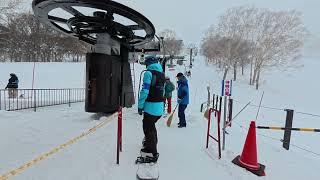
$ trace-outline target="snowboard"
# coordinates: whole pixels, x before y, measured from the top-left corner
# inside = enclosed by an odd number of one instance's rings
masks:
[[[137,180],[158,180],[159,178],[159,173],[158,164],[156,163],[138,163],[138,168],[136,174]]]

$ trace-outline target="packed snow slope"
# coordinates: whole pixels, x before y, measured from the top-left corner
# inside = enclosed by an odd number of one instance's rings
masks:
[[[315,172],[320,169],[320,156],[319,133],[293,132],[289,151],[283,149],[280,141],[283,137],[283,131],[257,130],[258,159],[260,163],[266,165],[266,177],[258,177],[231,163],[232,159],[241,153],[250,121],[255,119],[258,107],[249,106],[236,117],[232,126],[227,130],[226,149],[222,154],[222,158],[218,160],[217,145],[211,140],[209,150],[205,148],[207,122],[200,111],[200,106],[207,98],[207,84],[211,87],[212,93],[221,94],[221,73],[211,66],[205,64],[203,58],[198,57],[192,70],[192,76],[189,80],[190,90],[190,104],[186,110],[187,122],[187,128],[181,129],[177,128],[178,119],[176,114],[173,123],[173,127],[168,128],[165,124],[166,118],[161,118],[157,124],[159,144],[158,143],[160,179],[167,180],[182,179],[187,180],[204,179],[245,180],[266,179],[275,180],[279,179],[292,180],[298,179],[319,180],[318,176]],[[141,147],[141,141],[143,137],[141,117],[137,113],[137,106],[124,110],[123,129],[123,151],[120,156],[120,165],[116,165],[116,118],[87,136],[86,136],[15,175],[11,179],[33,179],[38,180],[73,179],[82,180],[90,179],[127,180],[134,179],[137,167],[134,163]],[[12,112],[0,111],[0,175],[4,174],[55,148],[80,135],[101,122],[108,120],[108,116],[97,118],[92,114],[84,112],[84,103],[77,103],[70,107],[62,105],[54,107],[40,108],[38,112],[27,110]],[[319,68],[320,64],[316,59],[304,57],[303,62],[304,66],[291,72],[282,72],[278,70],[273,70],[263,73],[261,89],[258,91],[247,85],[246,74],[233,83],[234,115],[238,112],[250,101],[255,105],[259,104],[260,98],[264,90],[263,106],[274,107],[280,110],[261,108],[257,120],[256,125],[277,126],[284,126],[286,113],[283,109],[293,109],[297,112],[303,112],[319,114],[319,107],[317,103],[320,99],[317,94],[320,90],[320,86],[315,79],[320,76]],[[36,87],[46,88],[61,87],[83,87],[84,81],[84,63],[60,63],[48,64],[37,64]],[[32,63],[8,63],[0,65],[1,83],[7,80],[5,76],[10,72],[15,72],[25,84],[21,84],[21,88],[29,88],[31,83]],[[295,113],[293,127],[320,128],[320,118],[303,114]],[[184,66],[177,66],[174,71],[168,71],[168,74],[174,82],[177,72],[184,71]],[[143,67],[136,64],[136,89],[139,85],[138,77]],[[212,130],[215,134],[216,124],[212,124]]]

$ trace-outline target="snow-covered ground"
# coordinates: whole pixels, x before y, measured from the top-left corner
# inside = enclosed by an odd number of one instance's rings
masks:
[[[207,99],[206,86],[209,85],[214,93],[219,94],[221,90],[221,74],[216,72],[214,68],[205,64],[202,58],[197,57],[190,80],[190,99],[191,103],[187,109],[187,119],[188,127],[184,129],[179,129],[175,126],[178,121],[176,116],[173,122],[173,127],[169,128],[165,125],[165,119],[161,119],[157,124],[159,141],[158,148],[160,155],[159,161],[160,179],[166,180],[181,179],[187,180],[204,179],[246,180],[257,179],[302,179],[315,180],[319,179],[315,172],[320,169],[320,156],[319,133],[293,132],[291,140],[292,144],[289,151],[283,149],[280,141],[283,137],[283,131],[257,130],[257,138],[259,163],[266,165],[266,176],[259,178],[243,169],[238,167],[231,163],[232,159],[241,153],[250,121],[256,119],[257,107],[249,106],[235,119],[232,128],[228,129],[229,134],[226,140],[226,149],[222,154],[222,159],[218,160],[217,147],[211,140],[209,150],[205,149],[206,121],[200,111],[200,104]],[[138,108],[124,109],[123,150],[120,157],[120,165],[116,165],[116,120],[112,121],[89,135],[51,155],[47,158],[18,173],[11,179],[34,179],[38,180],[65,179],[98,179],[121,180],[135,179],[136,166],[134,162],[138,154],[143,136],[141,118],[136,112]],[[37,113],[30,110],[11,112],[0,111],[0,175],[12,170],[80,135],[101,122],[105,121],[107,117],[101,117],[99,121],[94,120],[93,114],[84,112],[84,103],[79,103],[71,106],[63,105],[54,107],[40,108]],[[233,84],[234,110],[234,115],[249,101],[257,105],[264,90],[262,105],[282,109],[286,108],[301,112],[320,114],[318,105],[320,86],[316,80],[320,75],[319,69],[320,63],[317,59],[304,58],[302,62],[305,66],[292,72],[283,72],[276,70],[262,75],[263,81],[260,91],[256,91],[253,87],[248,87],[246,78],[241,78]],[[84,87],[84,63],[57,63],[49,64],[37,64],[36,88],[54,88]],[[5,86],[8,74],[14,71],[20,78],[21,88],[30,88],[32,77],[32,63],[0,64],[0,87]],[[257,119],[257,125],[284,126],[286,113],[282,110],[273,110],[262,108]],[[294,113],[293,127],[320,128],[320,118]],[[184,67],[177,66],[176,71],[167,71],[172,80],[179,71],[184,71]],[[138,78],[143,66],[136,65],[136,88],[138,88]],[[211,129],[217,129],[214,122]],[[299,148],[313,151],[308,152]]]

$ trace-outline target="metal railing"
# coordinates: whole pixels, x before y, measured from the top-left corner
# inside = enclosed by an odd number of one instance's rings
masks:
[[[10,97],[9,94],[10,90],[6,89],[0,89],[0,110],[12,111],[25,109],[29,109],[33,108],[35,112],[37,108],[42,107],[52,106],[65,104],[69,104],[71,107],[71,103],[82,102],[85,100],[85,88],[68,88],[66,89],[17,89],[15,93],[10,92]]]

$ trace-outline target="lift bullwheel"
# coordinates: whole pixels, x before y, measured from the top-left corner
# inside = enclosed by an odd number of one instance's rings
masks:
[[[81,40],[93,45],[97,43],[97,34],[108,33],[110,37],[124,45],[129,46],[141,45],[153,40],[155,33],[155,29],[152,23],[148,19],[138,12],[122,4],[109,0],[34,0],[32,5],[36,18],[42,22],[65,34],[79,38]],[[116,20],[115,16],[121,17],[131,23],[121,22]]]

